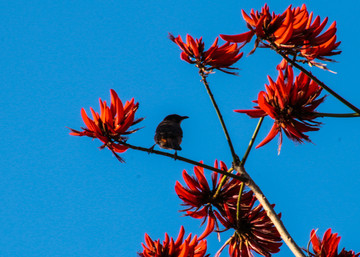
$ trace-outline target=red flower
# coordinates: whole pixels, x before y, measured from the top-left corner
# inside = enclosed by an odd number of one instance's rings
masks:
[[[300,56],[306,58],[309,62],[309,63],[323,68],[324,66],[312,61],[316,58],[320,60],[327,61],[334,61],[326,57],[336,55],[341,53],[341,51],[335,51],[341,42],[336,42],[336,38],[337,38],[335,34],[337,30],[335,20],[326,31],[320,35],[322,31],[327,23],[328,19],[327,16],[321,23],[318,15],[311,24],[313,13],[310,14],[305,31],[306,35],[304,39],[304,44],[300,52]]]
[[[269,257],[272,253],[276,253],[280,251],[280,247],[282,244],[280,235],[267,215],[260,204],[254,208],[256,197],[252,194],[252,201],[248,206],[244,206],[239,210],[239,214],[237,217],[237,210],[228,208],[224,206],[227,215],[224,218],[216,214],[219,220],[225,228],[226,230],[233,229],[236,231],[233,235],[218,252],[215,256],[219,256],[225,247],[229,244],[229,255],[232,257],[253,257],[252,250],[263,256]],[[278,214],[280,218],[282,214]]]
[[[183,177],[187,187],[182,186],[177,180],[175,187],[175,190],[179,197],[185,203],[181,204],[188,207],[184,210],[186,215],[194,218],[203,219],[202,225],[207,219],[207,226],[199,239],[205,238],[207,236],[215,229],[215,224],[218,229],[218,224],[214,213],[225,215],[224,205],[228,206],[228,208],[236,208],[237,200],[240,188],[241,182],[234,179],[226,179],[222,184],[220,183],[225,177],[221,174],[219,177],[217,172],[212,172],[211,183],[211,189],[204,174],[204,168],[195,165],[194,169],[195,177],[188,175],[185,169],[183,172]],[[241,200],[242,205],[250,204],[252,192],[243,193]],[[228,170],[224,162],[220,161],[220,169],[226,171]],[[214,167],[218,169],[218,161],[215,161]],[[217,212],[214,208],[218,210]]]
[[[316,234],[316,230],[312,230],[310,236],[310,240],[312,244],[314,254],[313,255],[317,257],[359,257],[360,253],[355,254],[354,251],[346,251],[344,248],[340,253],[340,254],[337,253],[338,247],[341,237],[336,236],[339,234],[335,233],[331,234],[331,229],[329,228],[324,234],[322,241]]]
[[[207,257],[210,255],[205,255],[207,248],[207,244],[206,240],[198,240],[196,235],[192,240],[191,238],[191,234],[183,241],[185,231],[182,225],[178,237],[174,243],[174,238],[170,238],[166,232],[165,235],[165,239],[161,245],[160,240],[154,241],[145,233],[145,239],[146,245],[142,244],[144,249],[142,253],[137,253],[141,257]]]
[[[273,139],[278,134],[280,134],[279,152],[280,152],[282,141],[282,131],[291,140],[302,143],[305,141],[311,142],[308,136],[304,134],[306,132],[319,130],[320,122],[314,121],[316,117],[315,113],[315,109],[324,101],[324,97],[317,99],[323,89],[303,73],[301,73],[294,79],[294,75],[291,66],[288,66],[284,74],[282,70],[279,70],[279,75],[275,83],[268,75],[269,85],[265,85],[266,91],[261,91],[258,96],[258,100],[253,101],[259,105],[250,110],[235,110],[235,112],[244,113],[248,114],[250,117],[255,118],[263,117],[268,115],[274,119],[274,123],[269,133],[266,137],[256,148],[263,146]]]
[[[290,5],[282,14],[271,13],[267,4],[265,4],[260,13],[251,9],[250,16],[242,9],[242,13],[244,20],[245,20],[250,31],[237,35],[232,36],[226,35],[220,35],[220,37],[229,42],[249,42],[254,35],[257,35],[256,46],[263,40],[265,41],[262,46],[269,47],[268,43],[273,43],[281,49],[287,50],[290,49],[295,48],[302,44],[303,38],[302,34],[306,26],[308,19],[308,13],[304,4],[301,8],[297,7],[292,9]]]
[[[237,69],[230,66],[235,63],[243,56],[243,52],[239,53],[240,49],[236,44],[228,42],[218,48],[218,39],[217,37],[212,46],[205,52],[205,47],[202,38],[194,40],[193,36],[187,35],[185,44],[180,36],[175,38],[172,34],[169,34],[169,38],[175,43],[179,46],[182,51],[181,56],[180,54],[181,59],[191,64],[196,64],[197,67],[207,73],[211,72],[213,69],[217,69],[226,73],[235,74],[235,73],[228,70]]]
[[[276,47],[276,50],[280,51],[285,54],[295,57],[302,57],[306,60],[296,60],[302,62],[307,62],[310,64],[325,68],[324,64],[320,64],[313,61],[315,58],[327,61],[333,61],[325,57],[342,53],[339,51],[335,51],[341,42],[336,42],[336,25],[335,21],[323,34],[322,31],[327,23],[328,17],[321,23],[318,15],[311,24],[313,13],[308,13],[305,3],[301,8],[299,7],[293,8],[290,6],[281,14],[271,13],[267,4],[259,12],[252,9],[249,16],[243,9],[242,14],[250,31],[236,35],[220,35],[221,38],[229,42],[233,42],[246,44],[251,41],[252,37],[256,34],[255,48],[249,53],[253,53],[258,46],[270,48]]]
[[[321,257],[333,257],[337,255],[337,249],[341,238],[337,236],[337,233],[332,234],[330,229],[328,229],[325,233],[322,240],[319,239],[316,234],[315,230],[312,230],[310,235],[311,241],[315,255]]]
[[[81,109],[81,115],[86,127],[82,127],[83,131],[78,131],[70,128],[71,132],[70,135],[79,136],[87,136],[93,138],[97,138],[105,144],[101,148],[108,147],[118,159],[121,162],[125,161],[117,154],[124,152],[129,148],[121,144],[121,142],[126,142],[127,138],[126,135],[133,133],[139,129],[129,130],[127,129],[143,120],[143,118],[135,119],[135,112],[137,111],[139,104],[134,102],[134,98],[126,102],[124,107],[116,92],[112,89],[110,90],[111,96],[111,105],[108,107],[106,102],[99,99],[100,105],[100,114],[96,112],[90,107],[93,119],[88,117],[84,108]]]

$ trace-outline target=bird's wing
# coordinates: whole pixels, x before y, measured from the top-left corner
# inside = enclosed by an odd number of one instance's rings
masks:
[[[154,139],[156,143],[160,145],[160,147],[167,149],[170,149],[181,150],[180,144],[182,140],[182,136],[183,134],[179,124],[177,123],[166,121],[162,121],[159,125],[156,130],[155,136]]]

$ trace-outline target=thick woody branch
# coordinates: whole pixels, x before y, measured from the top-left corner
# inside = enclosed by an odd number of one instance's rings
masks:
[[[278,231],[283,240],[296,257],[305,257],[305,255],[299,246],[295,242],[285,227],[281,220],[277,215],[269,202],[259,187],[255,183],[246,171],[244,167],[239,165],[235,165],[234,168],[239,174],[247,179],[246,185],[251,189],[262,206]]]

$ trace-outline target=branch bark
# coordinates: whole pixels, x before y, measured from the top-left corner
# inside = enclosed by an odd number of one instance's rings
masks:
[[[234,168],[240,175],[246,178],[248,182],[245,182],[247,186],[251,189],[262,206],[278,231],[282,238],[285,243],[293,253],[297,257],[305,257],[305,255],[299,246],[298,246],[289,233],[282,222],[261,190],[252,179],[246,171],[244,167],[239,165],[235,165]]]

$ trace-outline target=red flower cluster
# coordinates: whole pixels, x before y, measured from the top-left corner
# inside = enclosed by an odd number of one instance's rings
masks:
[[[128,148],[119,142],[126,142],[127,138],[126,135],[136,132],[139,129],[129,130],[127,129],[143,120],[143,118],[135,119],[135,112],[137,111],[139,104],[134,102],[134,98],[126,102],[124,107],[116,92],[112,89],[110,90],[111,96],[111,103],[108,107],[106,102],[99,99],[100,105],[100,114],[94,111],[92,107],[90,107],[93,119],[88,117],[84,108],[81,109],[81,115],[86,127],[82,127],[83,131],[78,131],[70,128],[71,131],[70,135],[79,136],[87,136],[93,138],[97,138],[104,143],[101,149],[106,147],[110,149],[120,162],[124,161],[117,153],[125,152]]]
[[[278,252],[281,245],[281,238],[274,226],[260,205],[254,207],[256,199],[252,191],[248,191],[242,192],[239,209],[237,203],[242,182],[237,180],[228,178],[222,175],[218,176],[216,172],[212,172],[211,183],[211,189],[202,169],[204,168],[196,166],[194,169],[195,177],[189,175],[184,169],[183,177],[187,187],[182,186],[177,180],[175,189],[180,199],[184,202],[182,205],[187,206],[186,215],[195,218],[203,218],[203,223],[208,219],[207,227],[199,239],[205,238],[214,230],[216,224],[216,231],[220,232],[218,221],[224,226],[225,230],[234,229],[235,233],[231,240],[225,243],[230,245],[230,256],[252,256],[251,251],[252,250],[264,256],[268,256],[272,253]],[[220,169],[227,171],[226,164],[220,161]],[[240,214],[238,219],[236,215],[238,208]],[[218,163],[216,160],[214,167],[218,168]]]
[[[144,249],[142,253],[138,253],[138,257],[207,257],[210,255],[205,255],[207,248],[207,244],[206,240],[198,240],[196,235],[192,240],[191,238],[191,234],[183,241],[185,231],[182,225],[178,237],[174,243],[174,238],[170,238],[166,232],[165,235],[165,240],[160,244],[160,240],[154,241],[145,233],[145,239],[146,245],[142,244]]]
[[[341,238],[337,236],[339,234],[335,233],[331,233],[331,229],[329,228],[324,234],[322,241],[316,234],[316,230],[312,230],[310,236],[313,249],[313,255],[319,257],[358,257],[360,254],[360,252],[356,254],[355,253],[354,251],[346,251],[344,248],[339,254],[338,251],[338,245],[340,241]]]
[[[336,42],[336,22],[333,22],[325,32],[322,32],[329,18],[325,18],[321,23],[319,15],[312,22],[313,14],[308,12],[305,4],[300,7],[293,8],[290,6],[281,14],[270,13],[269,7],[265,4],[260,13],[252,9],[249,16],[243,9],[242,14],[250,31],[237,35],[220,35],[221,38],[229,42],[233,42],[246,44],[251,41],[252,37],[256,34],[256,39],[254,51],[259,44],[263,47],[275,48],[281,51],[285,54],[295,57],[302,57],[310,64],[324,68],[324,66],[313,61],[316,58],[320,60],[333,61],[326,57],[339,54],[342,51],[336,51],[341,42]]]
[[[254,204],[256,200],[254,195],[250,204],[241,208],[239,218],[237,216],[237,210],[228,208],[225,205],[226,215],[224,218],[218,214],[217,217],[222,224],[227,229],[234,229],[235,233],[225,245],[218,251],[217,256],[221,253],[224,248],[229,244],[229,256],[234,257],[254,257],[250,250],[254,251],[263,256],[271,256],[271,254],[279,252],[282,244],[280,235],[267,215],[260,204],[254,208]],[[282,214],[278,214],[280,218]],[[272,205],[273,208],[276,205]]]
[[[305,141],[311,142],[308,136],[304,134],[306,132],[319,130],[318,126],[322,123],[314,121],[316,117],[315,113],[315,109],[324,101],[324,97],[317,99],[323,89],[303,73],[300,73],[294,80],[294,75],[291,66],[287,66],[284,74],[282,70],[279,70],[279,75],[275,83],[268,75],[269,85],[265,85],[266,91],[261,91],[258,95],[258,99],[253,101],[259,105],[250,110],[235,110],[235,112],[244,113],[253,118],[263,117],[268,115],[275,121],[269,133],[266,137],[256,148],[263,146],[273,139],[278,134],[280,134],[279,153],[282,145],[282,130],[290,140],[302,143],[305,139]]]
[[[211,72],[213,69],[217,69],[226,73],[235,74],[229,70],[237,68],[230,67],[239,60],[243,56],[243,52],[239,53],[240,49],[237,44],[227,42],[223,45],[219,47],[218,45],[218,39],[217,37],[212,46],[206,51],[204,43],[202,42],[202,38],[194,40],[193,36],[187,35],[185,44],[180,36],[175,38],[172,34],[169,34],[169,38],[175,43],[179,46],[182,51],[181,56],[180,54],[181,59],[191,64],[196,64],[197,67],[207,73]]]
[[[203,233],[199,238],[200,239],[204,238],[210,234],[215,228],[215,224],[218,229],[218,224],[214,213],[217,212],[214,207],[218,209],[221,213],[225,214],[225,210],[223,208],[224,204],[232,208],[236,208],[237,200],[241,182],[234,179],[226,179],[222,173],[219,177],[217,172],[213,172],[211,179],[212,188],[210,188],[204,173],[204,168],[195,165],[194,169],[195,177],[189,176],[186,170],[183,171],[183,177],[187,187],[182,186],[178,180],[176,183],[175,190],[180,199],[185,203],[181,205],[189,207],[183,210],[187,216],[200,219],[203,218],[203,225],[207,219],[207,226]],[[242,200],[245,201],[251,197],[252,193],[249,192],[244,194]],[[220,169],[226,171],[228,170],[224,162],[220,161]],[[218,162],[216,159],[214,166],[215,168],[219,168]]]

